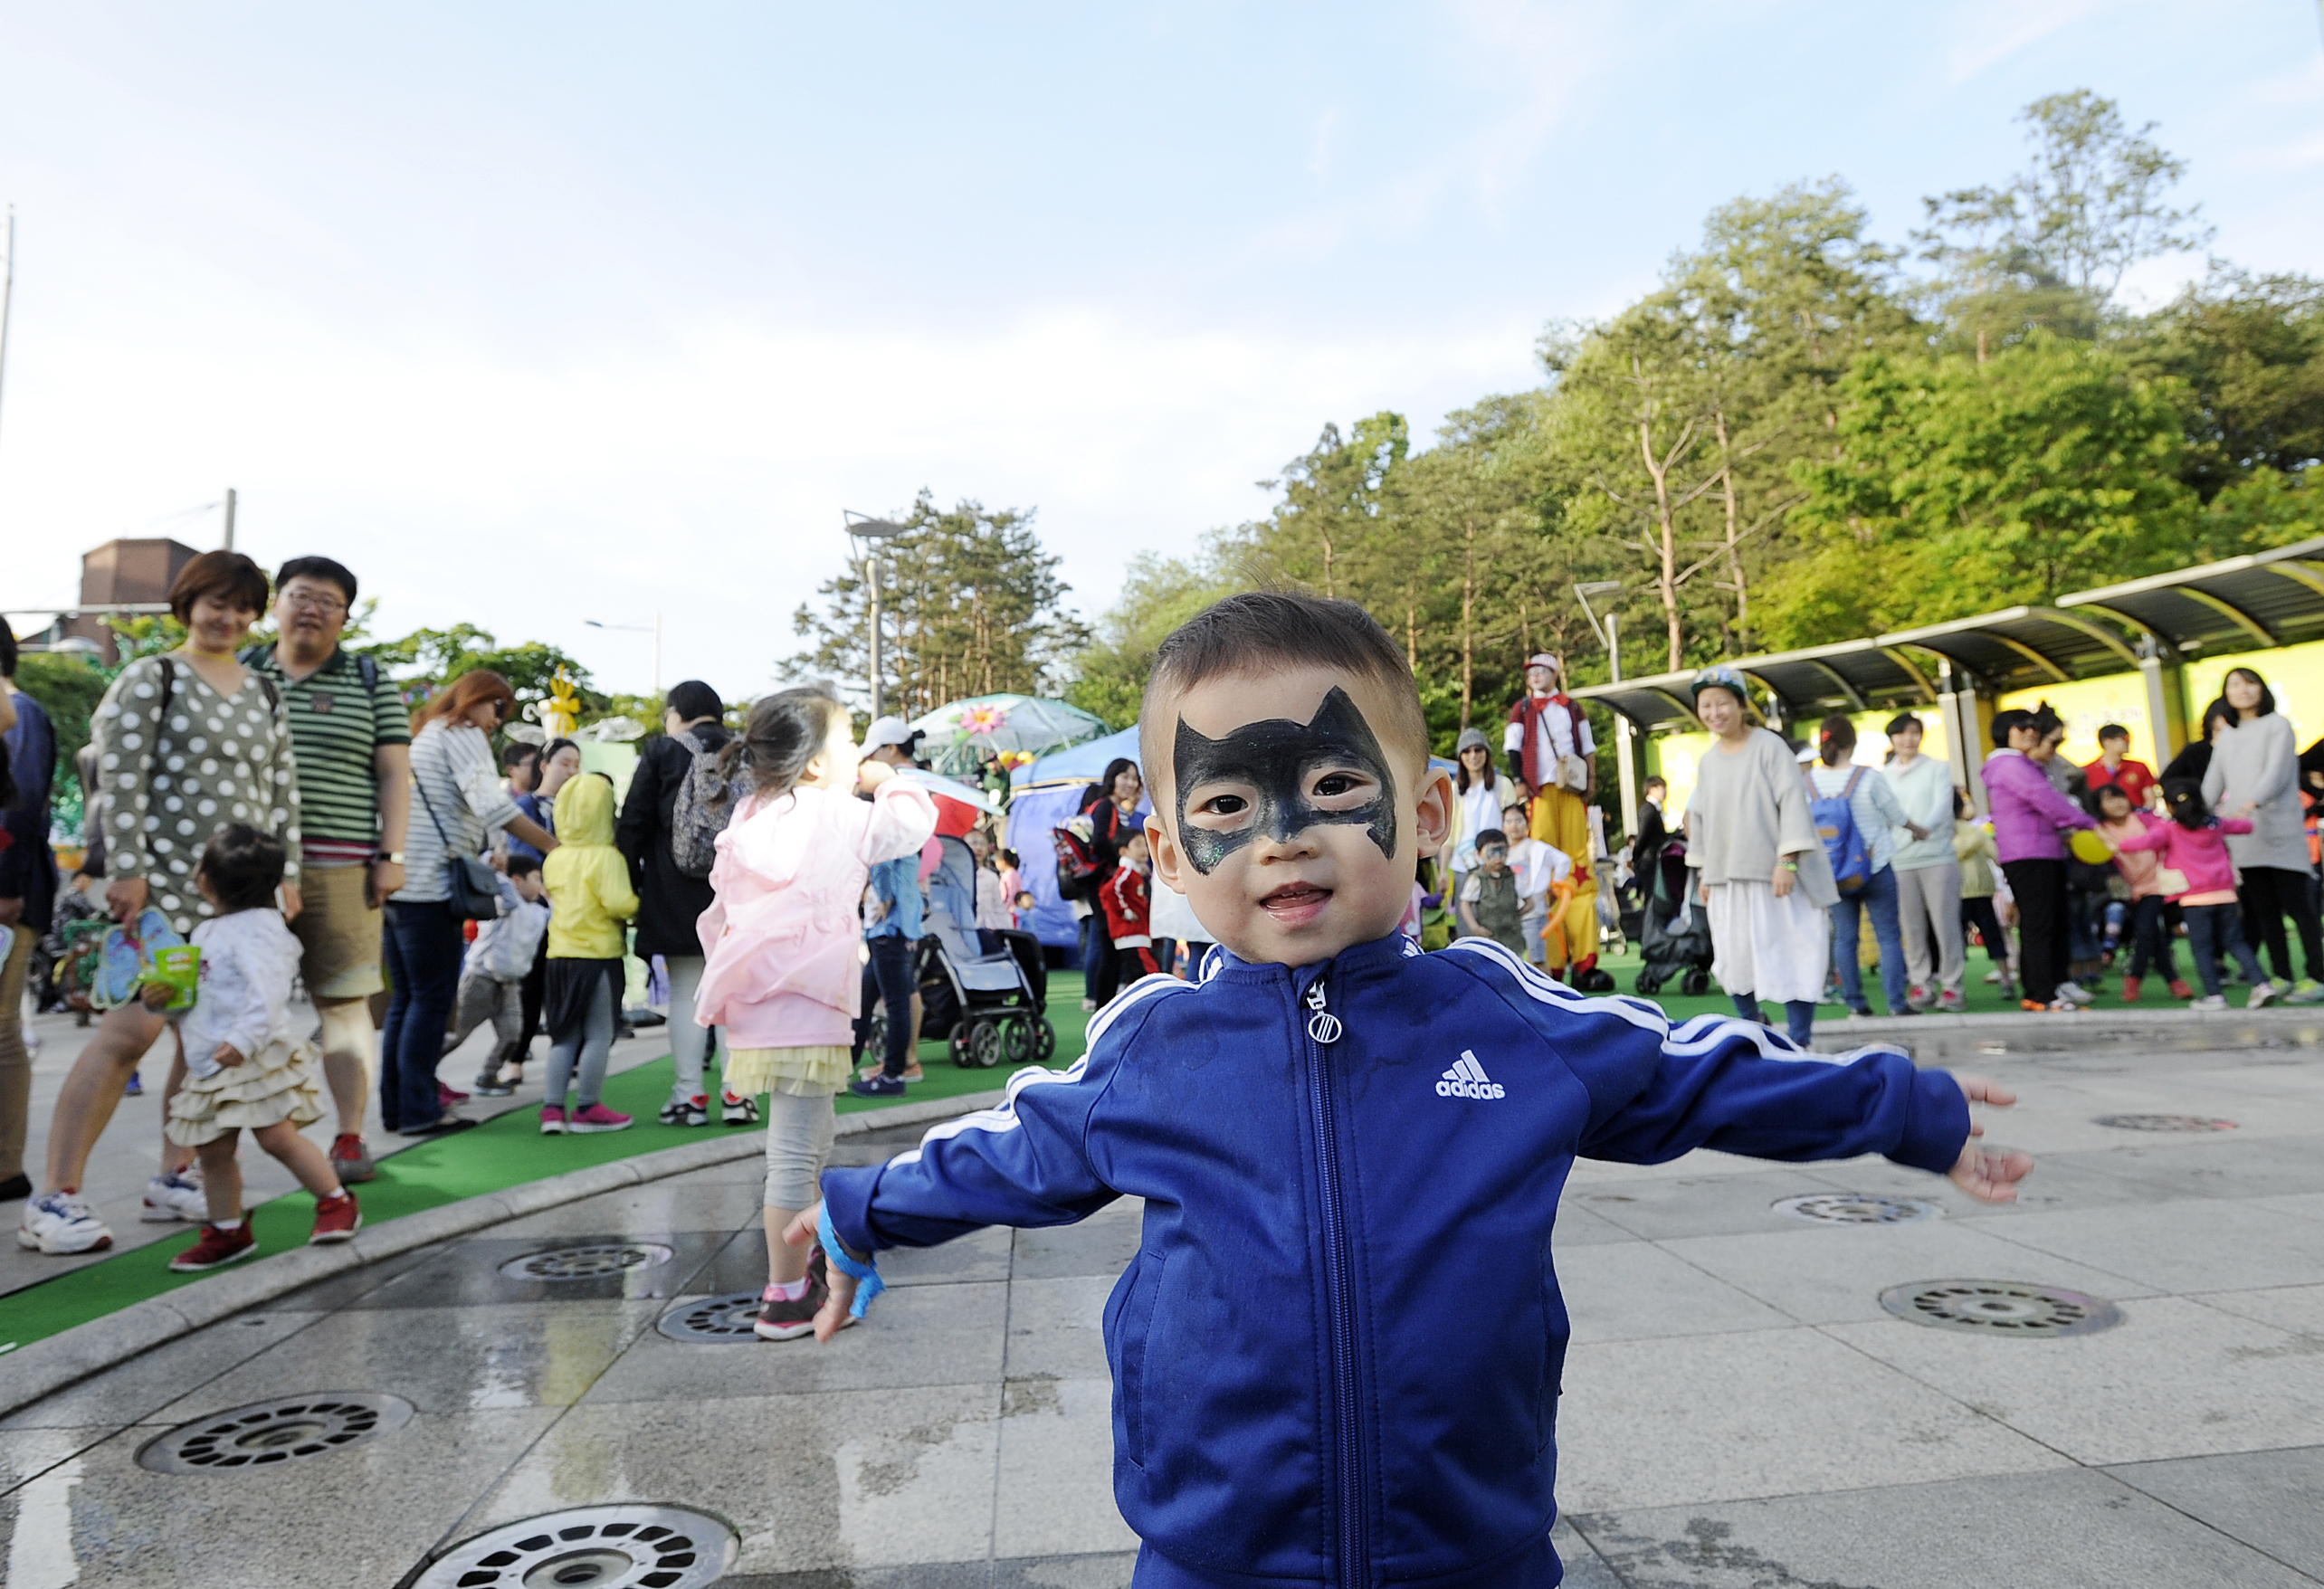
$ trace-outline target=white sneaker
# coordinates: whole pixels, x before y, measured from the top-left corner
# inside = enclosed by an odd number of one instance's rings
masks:
[[[2279,999],[2283,994],[2278,984],[2272,981],[2264,981],[2252,987],[2245,1008],[2250,1009],[2258,1009]]]
[[[2224,1011],[2229,1007],[2224,994],[2214,994],[2193,999],[2187,1008],[2198,1011]]]
[[[208,1214],[206,1197],[199,1181],[186,1172],[149,1178],[139,1219],[144,1223],[207,1222]]]
[[[113,1239],[110,1229],[78,1195],[52,1192],[29,1200],[24,1212],[16,1239],[22,1247],[52,1255],[75,1254],[110,1247]]]
[[[2078,984],[2071,980],[2058,985],[2054,994],[2054,1000],[2079,1007],[2086,1007],[2095,1003],[2095,996]]]

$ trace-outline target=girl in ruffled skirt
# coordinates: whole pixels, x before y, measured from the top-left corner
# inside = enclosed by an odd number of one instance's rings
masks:
[[[191,942],[200,950],[198,990],[181,1029],[188,1078],[172,1100],[164,1131],[171,1142],[197,1150],[210,1217],[195,1245],[173,1259],[169,1268],[181,1273],[211,1270],[249,1255],[256,1245],[243,1209],[236,1143],[246,1128],[262,1148],[286,1166],[317,1200],[311,1243],[344,1242],[360,1227],[356,1197],[341,1185],[323,1151],[299,1133],[327,1112],[319,1089],[320,1055],[310,1041],[292,1035],[289,1004],[302,951],[275,904],[285,865],[285,847],[273,836],[238,823],[218,830],[203,854],[195,880],[217,914],[195,928]],[[157,1010],[169,1000],[167,986],[148,986],[143,996]]]

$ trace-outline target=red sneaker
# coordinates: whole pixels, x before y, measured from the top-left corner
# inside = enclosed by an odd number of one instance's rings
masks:
[[[2142,978],[2126,975],[2123,980],[2120,995],[2124,1003],[2138,1002],[2140,998]]]
[[[567,1131],[575,1134],[619,1131],[629,1128],[633,1123],[632,1117],[610,1110],[600,1102],[570,1113],[567,1121]]]
[[[243,1258],[255,1251],[255,1240],[247,1216],[231,1232],[214,1224],[205,1224],[195,1244],[172,1259],[168,1267],[176,1272],[199,1272],[217,1268]]]
[[[456,1090],[440,1080],[435,1085],[440,1104],[447,1108],[456,1104],[469,1100],[471,1093]]]
[[[355,1194],[343,1189],[338,1198],[318,1204],[315,1221],[309,1240],[310,1244],[331,1244],[348,1241],[361,1226],[361,1217]]]
[[[2173,996],[2181,1000],[2190,999],[2195,996],[2193,988],[2182,979],[2174,978],[2169,981],[2168,985]]]
[[[369,1181],[376,1175],[376,1165],[360,1136],[350,1133],[341,1133],[335,1137],[329,1151],[331,1167],[343,1186]]]

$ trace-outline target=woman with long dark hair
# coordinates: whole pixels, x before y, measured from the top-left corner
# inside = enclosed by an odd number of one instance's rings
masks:
[[[406,883],[386,900],[384,951],[393,992],[381,1037],[381,1100],[385,1127],[405,1136],[427,1136],[472,1124],[447,1109],[435,1074],[457,985],[464,946],[462,918],[452,914],[448,868],[454,860],[476,857],[501,829],[544,853],[557,847],[554,834],[521,814],[498,775],[489,736],[509,718],[515,703],[513,690],[498,672],[479,669],[460,676],[414,714],[411,760],[415,801],[406,841]]]
[[[1501,827],[1504,806],[1519,800],[1513,783],[1503,782],[1492,764],[1490,742],[1482,731],[1473,727],[1462,728],[1456,744],[1455,800],[1457,822],[1450,859],[1453,880],[1451,899],[1460,899],[1468,873],[1477,869],[1475,848],[1477,833]]]
[[[2208,810],[2238,812],[2248,805],[2252,832],[2230,834],[2225,842],[2235,863],[2245,937],[2263,949],[2288,1003],[2309,1004],[2324,998],[2324,937],[2310,886],[2312,877],[2300,788],[2299,757],[2293,727],[2276,709],[2275,699],[2262,676],[2250,668],[2230,669],[2208,719],[2223,707],[2232,716],[2214,738],[2211,761],[2203,777],[2202,794]],[[2307,975],[2295,983],[2284,919],[2289,915],[2300,937]]]
[[[1108,764],[1100,780],[1083,793],[1080,813],[1091,821],[1093,851],[1100,868],[1089,891],[1093,901],[1119,865],[1120,850],[1133,834],[1142,831],[1142,823],[1135,814],[1145,793],[1138,764],[1127,757],[1118,757]],[[1081,921],[1085,980],[1085,1009],[1102,1009],[1119,987],[1120,968],[1103,911],[1094,909]]]

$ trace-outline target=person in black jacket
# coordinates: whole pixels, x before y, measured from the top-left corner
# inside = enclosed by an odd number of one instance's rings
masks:
[[[705,963],[696,922],[714,899],[709,879],[691,877],[678,870],[672,849],[673,812],[680,788],[691,775],[697,753],[717,751],[730,737],[720,722],[723,709],[718,692],[701,680],[686,680],[671,688],[666,699],[665,734],[644,742],[616,827],[615,843],[627,860],[640,901],[634,952],[642,958],[663,957],[670,987],[669,1031],[676,1070],[672,1096],[659,1116],[668,1125],[703,1126],[709,1121],[710,1101],[704,1078],[710,1032],[694,1021],[695,994]],[[722,1097],[722,1119],[729,1124],[752,1124],[758,1118],[755,1099]]]
[[[1093,857],[1099,867],[1087,896],[1091,913],[1082,919],[1085,1010],[1101,1010],[1113,997],[1121,982],[1119,957],[1108,931],[1106,915],[1097,901],[1119,863],[1121,850],[1131,835],[1142,831],[1142,820],[1135,814],[1145,793],[1138,766],[1129,758],[1117,757],[1109,764],[1099,781],[1083,791],[1079,812],[1091,821]]]
[[[0,747],[0,823],[7,837],[0,845],[0,1202],[26,1198],[32,1190],[22,1163],[29,1116],[31,1062],[22,1027],[23,1001],[33,943],[51,928],[58,882],[54,857],[49,847],[49,805],[57,749],[50,718],[38,702],[14,687],[17,644],[5,620],[0,620],[0,705],[13,709]]]

